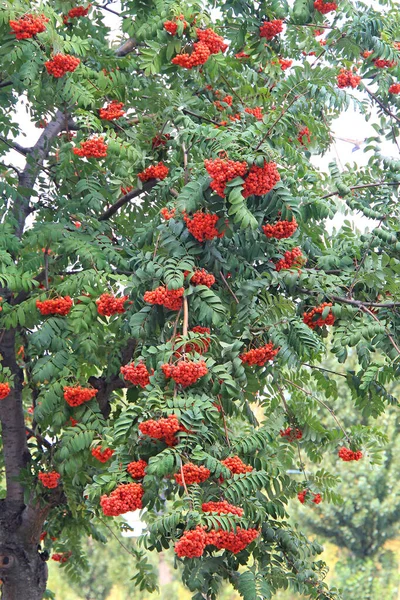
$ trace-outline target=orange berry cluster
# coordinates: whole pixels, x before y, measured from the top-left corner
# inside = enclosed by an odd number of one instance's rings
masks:
[[[136,483],[120,484],[109,496],[105,495],[101,496],[100,505],[105,516],[118,516],[127,512],[136,510],[142,508],[142,499],[144,492],[144,490],[140,484]]]
[[[197,37],[201,43],[205,44],[209,50],[210,54],[216,54],[220,52],[224,52],[229,47],[224,41],[222,37],[215,33],[212,29],[209,28],[204,30],[198,29],[196,31]]]
[[[68,13],[68,17],[73,18],[75,18],[87,16],[91,6],[91,4],[89,4],[87,8],[86,8],[82,6],[78,6],[71,9]]]
[[[389,88],[389,93],[394,94],[399,94],[400,92],[400,83],[395,83],[397,84],[392,84]]]
[[[165,441],[167,445],[171,446],[177,443],[176,433],[183,430],[183,428],[180,424],[176,415],[171,414],[166,418],[161,418],[157,420],[150,419],[139,424],[139,429],[142,434],[152,438]]]
[[[348,87],[355,88],[357,87],[361,80],[360,76],[354,74],[351,70],[347,70],[343,68],[337,77],[337,84],[339,88],[344,88]]]
[[[207,270],[203,269],[196,269],[190,279],[190,283],[195,286],[200,285],[204,285],[210,288],[214,284],[216,280],[214,276],[206,271]],[[188,273],[186,270],[184,273],[186,278]]]
[[[373,51],[371,51],[365,50],[362,54],[362,56],[363,58],[368,59],[373,53]]]
[[[184,293],[184,288],[179,288],[176,290],[169,290],[164,286],[160,286],[154,290],[150,291],[146,291],[144,295],[144,301],[150,304],[154,304],[166,306],[165,307],[170,310],[179,310],[182,306],[183,302],[182,298]]]
[[[238,527],[236,529],[236,533],[222,530],[212,530],[207,534],[206,545],[212,545],[219,549],[224,549],[236,554],[244,549],[258,537],[259,531],[255,529],[245,529]]]
[[[84,388],[80,386],[66,386],[63,388],[64,396],[65,400],[69,406],[76,407],[85,403],[91,400],[98,392],[98,390],[91,388]]]
[[[334,324],[335,318],[331,311],[325,319],[321,318],[315,319],[314,316],[322,313],[326,307],[331,307],[333,303],[327,303],[325,302],[319,306],[312,309],[311,311],[303,313],[303,322],[309,327],[314,330],[318,325],[318,327],[329,326]]]
[[[103,158],[107,156],[107,152],[108,146],[104,142],[104,138],[95,136],[87,140],[80,142],[80,148],[74,148],[73,153],[81,157],[92,158]]]
[[[281,67],[281,70],[284,71],[291,67],[293,61],[289,59],[285,59],[279,58],[278,61]]]
[[[101,295],[99,299],[96,300],[97,308],[98,313],[103,316],[111,316],[115,314],[121,314],[125,312],[124,304],[127,300],[129,296],[124,296],[120,298],[116,298],[114,295],[105,293]]]
[[[43,486],[49,489],[53,489],[57,487],[59,483],[60,475],[60,474],[55,471],[51,471],[53,472],[39,472],[38,477]]]
[[[306,497],[309,492],[311,493],[308,489],[306,489],[297,494],[299,501],[303,504],[305,503]],[[321,503],[322,499],[322,498],[321,494],[317,493],[319,494],[312,493],[313,495],[313,500],[312,498],[311,502],[317,504]]]
[[[175,382],[183,387],[187,387],[194,384],[202,377],[208,373],[208,370],[205,362],[201,360],[202,361],[195,362],[187,360],[180,360],[176,365],[164,364],[161,368],[166,378],[172,378]]]
[[[124,195],[128,194],[129,192],[133,190],[133,187],[128,185],[127,187],[120,186],[121,193]]]
[[[226,103],[228,106],[232,106],[233,98],[231,95],[226,95],[223,99],[222,97],[222,102]],[[220,101],[215,101],[214,104],[218,110],[222,111],[225,110]]]
[[[59,314],[57,315],[65,316],[69,313],[73,305],[73,300],[68,296],[42,301],[36,300],[36,306],[42,315]]]
[[[242,59],[240,58],[246,59],[251,57],[246,53],[242,51],[240,52],[235,54],[235,58]]]
[[[264,167],[259,167],[253,164],[248,174],[245,181],[242,194],[244,198],[246,198],[251,195],[262,195],[266,194],[274,188],[276,183],[281,179],[276,167],[276,163],[272,162],[264,162]]]
[[[260,34],[260,37],[263,37],[271,41],[276,35],[280,34],[283,30],[283,21],[276,19],[268,22],[265,22],[261,25],[259,30]]]
[[[69,55],[64,55],[59,53],[49,60],[44,63],[46,68],[47,72],[57,78],[61,78],[68,72],[74,72],[80,63],[80,59]]]
[[[248,166],[246,162],[242,162],[224,159],[206,159],[204,162],[205,168],[212,179],[210,186],[218,195],[224,198],[225,196],[225,188],[227,183],[237,177],[242,177],[248,172]]]
[[[208,469],[202,465],[198,466],[190,462],[182,466],[182,470],[174,475],[175,480],[178,485],[183,486],[184,484],[188,485],[199,484],[205,481],[209,478],[211,473],[209,469]]]
[[[185,30],[188,25],[188,24],[184,19],[184,15],[180,15],[174,18],[174,20],[167,20],[164,24],[164,29],[169,33],[172,35],[176,35],[178,27],[177,21],[183,21],[183,30]]]
[[[377,58],[373,60],[373,64],[378,68],[392,68],[397,64],[396,61]]]
[[[267,361],[272,361],[279,351],[279,348],[274,348],[273,343],[268,343],[263,346],[259,348],[252,349],[244,353],[239,356],[243,363],[246,363],[251,366],[254,365],[260,366],[264,366]]]
[[[165,207],[161,209],[160,213],[165,220],[168,221],[171,219],[175,217],[176,209],[174,208],[169,211],[168,208]]]
[[[63,563],[67,562],[68,558],[70,557],[72,553],[71,552],[67,552],[65,553],[54,553],[51,557],[51,559],[57,562]]]
[[[220,502],[212,502],[212,501],[202,504],[202,512],[214,512],[220,515],[223,514],[233,514],[242,517],[244,512],[242,508],[232,505],[225,500]]]
[[[175,552],[178,557],[197,558],[203,555],[206,544],[207,535],[203,526],[197,526],[195,529],[186,531],[175,545]]]
[[[0,383],[0,400],[2,400],[6,398],[10,393],[11,390],[8,382],[4,383]]]
[[[311,143],[311,133],[308,128],[309,127],[305,127],[301,129],[298,134],[297,139],[302,146],[306,145],[305,144],[303,138],[304,137],[306,137],[308,143]]]
[[[124,378],[126,380],[130,382],[135,385],[138,385],[143,388],[147,386],[150,382],[149,378],[150,374],[146,366],[143,362],[139,362],[137,366],[133,363],[131,363],[121,367],[120,371]]]
[[[127,467],[127,471],[132,478],[135,479],[143,479],[145,475],[146,472],[147,462],[141,459],[137,461],[130,462]]]
[[[168,140],[171,139],[171,135],[167,133],[163,134],[158,134],[152,138],[152,148],[155,149],[162,146],[166,146]]]
[[[241,474],[253,471],[253,467],[246,465],[236,454],[235,456],[226,458],[220,462],[226,467],[234,474]]]
[[[207,240],[211,240],[215,238],[222,238],[224,235],[224,231],[220,232],[216,228],[215,226],[219,219],[218,215],[210,213],[205,213],[201,211],[196,211],[191,218],[185,214],[184,216],[184,220],[189,231],[196,240],[202,243]]]
[[[344,462],[356,461],[360,460],[363,456],[363,454],[360,450],[358,451],[353,451],[344,447],[341,447],[338,453],[338,455]]]
[[[324,0],[315,0],[314,5],[314,9],[321,13],[322,14],[326,14],[330,12],[336,11],[338,6],[335,2],[326,2],[326,4]]]
[[[33,37],[37,34],[46,31],[46,23],[50,20],[43,15],[27,14],[15,21],[11,20],[9,24],[13,31],[11,33],[15,34],[18,40],[24,39],[28,39]]]
[[[246,107],[245,110],[246,113],[253,115],[256,119],[261,121],[263,119],[264,115],[262,112],[262,111],[261,107],[257,107],[253,108]]]
[[[272,225],[268,224],[262,227],[263,231],[267,238],[283,239],[291,237],[297,229],[298,225],[294,217],[292,221],[287,221],[285,220],[279,221]]]
[[[70,420],[69,418],[71,426],[74,427],[78,424],[78,420],[77,420],[72,417],[70,417]]]
[[[104,463],[108,461],[113,455],[114,454],[114,450],[107,448],[103,451],[102,452],[101,446],[100,446],[93,448],[91,451],[92,456],[102,463]]]
[[[301,267],[304,263],[304,258],[301,251],[300,247],[296,247],[292,250],[286,251],[283,258],[279,260],[276,264],[276,270],[279,271],[283,269],[289,269],[293,267]]]
[[[138,174],[139,179],[143,182],[145,182],[151,179],[156,179],[163,180],[168,176],[169,170],[163,163],[164,162],[160,162],[156,165],[153,165],[145,169],[145,170]]]
[[[112,101],[105,107],[99,110],[99,115],[101,119],[110,121],[118,119],[126,113],[123,109],[124,104],[122,102]]]
[[[194,44],[194,50],[191,55],[184,53],[178,55],[173,58],[171,62],[177,65],[187,69],[191,69],[196,66],[203,65],[208,59],[210,55],[210,51],[208,47],[203,43],[199,42]]]
[[[284,430],[280,430],[280,436],[285,438],[289,441],[291,442],[293,441],[302,439],[302,435],[303,435],[301,430],[297,428],[288,427]]]

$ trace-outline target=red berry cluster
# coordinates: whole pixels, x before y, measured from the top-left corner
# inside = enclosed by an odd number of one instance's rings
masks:
[[[87,140],[80,142],[80,148],[74,148],[73,153],[81,157],[92,158],[102,158],[107,156],[107,152],[108,146],[104,142],[104,138],[95,136]]]
[[[305,503],[307,494],[311,493],[308,489],[306,489],[297,494],[299,501],[303,504]],[[322,498],[321,494],[317,493],[318,494],[312,493],[313,495],[313,500],[312,498],[311,502],[317,504],[321,503],[322,499]]]
[[[150,382],[149,378],[150,374],[146,366],[143,362],[139,362],[137,366],[133,363],[131,363],[121,367],[120,371],[126,381],[128,381],[135,385],[138,385],[143,388],[147,386]]]
[[[161,418],[157,420],[150,419],[139,424],[139,429],[142,434],[152,438],[165,441],[166,444],[170,446],[174,445],[177,441],[175,435],[178,431],[182,431],[183,429],[176,416],[172,414],[165,418]]]
[[[246,53],[242,51],[240,52],[235,54],[235,58],[240,59],[246,59],[251,57]]]
[[[162,370],[166,378],[172,378],[175,382],[183,387],[187,387],[194,384],[202,377],[208,373],[208,370],[205,362],[203,361],[194,362],[189,360],[179,360],[176,365],[166,364],[162,365]]]
[[[256,119],[261,121],[263,119],[264,115],[262,112],[262,111],[261,107],[257,107],[253,108],[246,107],[245,110],[246,113],[253,115]]]
[[[122,102],[112,101],[105,107],[99,110],[99,115],[101,119],[110,121],[118,119],[126,113],[123,109],[124,104]]]
[[[301,430],[297,428],[288,427],[284,430],[280,430],[280,436],[285,438],[289,441],[291,442],[293,441],[302,439],[302,435],[303,435]]]
[[[177,21],[183,21],[183,30],[185,30],[188,25],[184,18],[184,14],[183,16],[182,14],[174,18],[174,20],[167,20],[164,24],[164,29],[169,33],[172,35],[176,35],[178,27]]]
[[[174,208],[169,211],[168,208],[165,207],[161,209],[160,213],[165,220],[168,221],[173,218],[174,218],[176,213],[176,209]]]
[[[229,457],[221,461],[223,465],[229,469],[233,474],[241,474],[253,471],[253,467],[247,465],[237,456]]]
[[[57,487],[59,483],[60,475],[60,474],[55,471],[51,471],[53,472],[39,472],[38,477],[44,487],[51,489],[53,489]]]
[[[212,530],[207,534],[206,545],[212,545],[219,549],[224,549],[236,554],[244,549],[258,537],[259,531],[255,529],[245,529],[238,527],[236,529],[236,533],[222,530]]]
[[[392,68],[397,64],[396,61],[377,58],[373,60],[373,64],[378,68]]]
[[[298,225],[294,217],[292,221],[287,221],[285,220],[279,221],[272,225],[268,224],[262,227],[263,231],[267,238],[283,239],[291,237],[297,229]]]
[[[365,50],[362,54],[362,56],[363,58],[368,59],[373,53],[373,51],[371,51]]]
[[[102,452],[101,446],[100,446],[93,448],[91,451],[92,456],[102,463],[104,463],[108,461],[113,455],[114,454],[114,450],[107,448],[103,451]]]
[[[131,190],[132,192],[133,187],[128,185],[127,187],[120,186],[121,193],[124,195],[128,194]]]
[[[207,534],[202,526],[198,526],[193,530],[186,531],[175,545],[175,552],[179,557],[196,558],[202,556],[206,545]]]
[[[239,356],[243,363],[246,363],[251,366],[254,365],[260,366],[264,366],[267,361],[273,360],[278,353],[280,348],[274,348],[273,343],[268,343],[263,346],[259,348],[252,349],[244,353]]]
[[[157,165],[153,165],[145,169],[145,170],[138,174],[139,179],[143,182],[145,182],[151,179],[157,179],[162,180],[167,177],[169,172],[169,168],[164,165],[163,162],[159,162]]]
[[[74,72],[80,63],[80,59],[77,58],[70,55],[56,54],[53,58],[49,60],[44,63],[46,68],[47,72],[57,78],[61,78],[68,72]]]
[[[174,475],[175,480],[178,485],[183,486],[184,484],[188,485],[199,484],[203,482],[209,478],[211,473],[209,469],[208,469],[202,465],[198,466],[190,462],[182,466],[182,470]]]
[[[143,479],[145,475],[146,472],[147,462],[141,459],[137,461],[130,462],[127,467],[127,471],[132,478],[135,479]]]
[[[306,137],[308,143],[311,143],[311,133],[308,128],[309,127],[305,127],[301,129],[298,134],[297,139],[302,146],[306,145],[305,144],[303,138],[304,137]]]
[[[197,36],[201,43],[205,44],[209,50],[210,54],[216,54],[220,52],[225,52],[228,46],[224,41],[222,37],[215,33],[212,29],[209,28],[204,30],[198,29],[196,31]]]
[[[182,298],[184,293],[184,288],[179,288],[176,290],[169,290],[164,286],[160,286],[154,290],[150,291],[146,291],[144,295],[144,301],[150,304],[154,304],[166,306],[165,307],[170,310],[179,310],[182,306],[183,302]]]
[[[18,40],[31,38],[40,33],[46,31],[46,23],[50,20],[43,15],[27,14],[15,21],[11,20],[9,24],[13,31],[11,33],[15,34]]]
[[[69,313],[73,305],[73,300],[68,296],[42,301],[36,300],[36,306],[42,315],[59,314],[57,315],[65,316]]]
[[[224,231],[220,232],[218,230],[215,226],[219,219],[218,215],[210,213],[205,213],[201,211],[196,211],[191,218],[185,214],[184,216],[184,220],[189,231],[196,240],[202,243],[207,240],[211,240],[215,238],[222,238],[224,235]]]
[[[78,6],[71,9],[68,13],[68,17],[73,18],[83,17],[87,15],[91,7],[91,3],[86,8],[82,6]]]
[[[291,67],[293,61],[289,59],[285,59],[279,58],[278,61],[281,67],[281,70],[284,71]]]
[[[167,133],[163,134],[158,134],[154,137],[152,139],[152,148],[155,149],[159,147],[166,146],[168,140],[171,139],[171,135]]]
[[[389,93],[394,94],[399,94],[400,92],[400,83],[395,83],[397,84],[392,84],[389,88]]]
[[[354,74],[351,70],[347,70],[343,68],[337,77],[337,84],[339,88],[344,88],[348,87],[355,88],[357,87],[361,80],[360,76]]]
[[[114,295],[105,293],[100,296],[96,301],[98,313],[103,316],[111,316],[115,314],[121,314],[125,312],[124,304],[127,300],[129,296],[124,296],[120,298],[116,298]]]
[[[266,194],[274,188],[276,184],[280,179],[280,176],[277,170],[276,165],[273,161],[269,163],[265,162],[262,168],[255,165],[252,166],[246,178],[243,188],[242,196],[246,198],[253,194],[260,196]]]
[[[78,424],[78,420],[77,420],[72,417],[70,417],[70,420],[69,418],[71,426],[74,427]]]
[[[195,286],[200,285],[204,285],[210,288],[214,284],[216,280],[214,276],[210,273],[209,273],[204,269],[196,269],[190,279],[190,283]],[[185,277],[189,274],[185,271]]]
[[[136,483],[120,484],[109,496],[105,495],[101,496],[100,505],[105,516],[118,516],[127,512],[136,510],[142,508],[142,499],[144,492],[144,490],[140,484]]]
[[[214,512],[220,515],[223,514],[233,514],[242,517],[244,512],[242,508],[233,505],[224,500],[220,502],[212,502],[212,501],[202,504],[202,512]]]
[[[265,22],[261,25],[259,30],[260,34],[260,37],[263,37],[269,40],[271,40],[283,31],[283,21],[276,19],[268,22]]]
[[[344,462],[356,461],[360,460],[363,456],[363,454],[360,450],[356,451],[353,451],[344,447],[341,447],[338,453],[338,455]]]
[[[227,183],[237,177],[242,177],[248,172],[248,166],[246,162],[242,162],[225,159],[206,159],[204,162],[205,168],[212,179],[210,186],[218,195],[224,198],[225,196],[225,188]]]
[[[187,69],[191,69],[196,66],[203,65],[208,59],[210,55],[210,51],[208,47],[203,43],[199,42],[194,44],[194,50],[191,55],[186,53],[180,54],[174,57],[171,62],[177,65]]]
[[[98,390],[91,388],[84,388],[80,386],[67,386],[63,388],[64,394],[64,398],[69,406],[76,407],[85,403],[91,400],[98,392]]]
[[[276,270],[279,271],[283,269],[289,269],[293,267],[297,268],[302,266],[304,263],[304,257],[300,248],[296,247],[292,250],[286,251],[283,258],[279,260],[276,264]]]
[[[314,330],[317,326],[322,327],[325,325],[329,326],[334,324],[335,318],[331,311],[329,313],[325,319],[322,318],[314,319],[314,316],[319,314],[321,315],[326,307],[331,307],[333,303],[327,303],[325,302],[319,306],[312,309],[311,311],[303,313],[303,321],[307,326]]]
[[[72,553],[70,550],[69,552],[61,553],[54,553],[51,557],[51,559],[57,562],[64,563],[69,559],[72,554]]]
[[[11,389],[10,388],[9,383],[5,382],[7,383],[0,383],[0,400],[2,400],[6,398],[10,393]]]
[[[336,11],[338,6],[335,2],[326,2],[323,0],[315,0],[314,5],[314,9],[321,13],[322,14],[326,14],[330,12]]]
[[[233,98],[231,95],[226,95],[223,99],[222,97],[222,102],[226,103],[228,106],[232,106]],[[222,111],[225,110],[225,107],[223,107],[220,101],[215,101],[214,104],[218,110]]]

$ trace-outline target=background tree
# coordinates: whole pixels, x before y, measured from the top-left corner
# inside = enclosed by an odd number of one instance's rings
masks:
[[[311,511],[320,500],[337,502],[336,475],[322,466],[299,482],[286,471],[303,465],[304,452],[316,465],[342,448],[342,456],[360,458],[361,451],[377,462],[384,435],[367,424],[344,428],[329,403],[338,390],[319,365],[323,356],[332,353],[345,365],[351,347],[357,352],[358,366],[345,374],[356,406],[366,415],[376,416],[396,400],[385,387],[398,377],[399,341],[399,221],[397,196],[400,160],[382,155],[378,145],[383,138],[397,144],[398,44],[399,14],[393,2],[380,11],[359,2],[294,1],[265,1],[256,6],[239,0],[219,1],[213,14],[197,2],[122,1],[122,44],[108,42],[107,7],[71,6],[59,1],[37,8],[21,1],[6,5],[1,17],[1,151],[4,158],[1,225],[1,365],[0,410],[6,490],[0,517],[0,569],[4,599],[39,600],[45,592],[48,553],[70,573],[87,568],[80,538],[101,539],[104,521],[144,505],[148,533],[140,542],[156,552],[174,545],[183,577],[195,600],[216,598],[222,581],[229,580],[245,599],[270,598],[279,587],[320,599],[338,597],[325,583],[326,567],[316,556],[322,548],[289,525],[286,504],[298,492]],[[310,162],[311,154],[322,156],[332,144],[331,122],[353,102],[367,120],[372,104],[380,113],[375,136],[367,141],[372,156],[363,171],[349,164],[343,172],[333,163],[327,175]],[[324,222],[342,208],[373,220],[372,231],[360,236],[346,224],[330,236]],[[14,113],[20,98],[26,99],[29,115],[44,130],[32,147],[24,147],[15,138],[23,130]],[[137,587],[151,589],[155,582],[138,554]],[[260,425],[251,406],[258,402],[264,407],[265,419]],[[22,170],[13,162],[11,149],[27,158]],[[321,424],[319,406],[332,417],[328,428]],[[358,85],[361,100],[350,93]]]

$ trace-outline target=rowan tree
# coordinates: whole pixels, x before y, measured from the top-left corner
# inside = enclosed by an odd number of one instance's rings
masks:
[[[282,587],[320,600],[339,596],[325,584],[326,566],[316,557],[322,548],[288,525],[287,501],[296,495],[309,511],[318,511],[318,502],[337,502],[336,473],[323,467],[324,455],[339,455],[346,460],[377,461],[384,435],[371,425],[342,426],[329,395],[333,384],[320,364],[324,355],[334,355],[345,367],[350,347],[357,354],[357,367],[345,376],[356,406],[368,415],[378,415],[397,400],[384,387],[399,376],[399,219],[397,199],[400,171],[397,153],[400,19],[393,1],[380,10],[358,1],[296,0],[291,8],[285,0],[262,1],[220,0],[215,3],[121,0],[121,34],[110,33],[111,6],[12,2],[1,12],[1,150],[2,156],[0,398],[5,487],[0,523],[0,569],[4,599],[37,600],[44,596],[49,555],[72,576],[86,567],[80,544],[82,536],[102,537],[99,527],[120,527],[119,515],[142,507],[147,530],[140,543],[158,552],[174,545],[183,578],[196,600],[217,598],[221,582],[228,579],[245,599],[270,598]],[[375,136],[368,139],[369,161],[365,167],[331,165],[327,174],[309,159],[326,154],[332,143],[332,122],[352,104],[368,120],[372,106],[378,111]],[[342,210],[351,215],[370,218],[370,231],[360,234],[347,223],[330,234],[326,221]],[[29,148],[15,139],[25,128],[15,109],[23,98],[30,118],[43,131]],[[155,582],[138,550],[137,586],[151,589]],[[303,465],[304,454],[316,464],[313,472],[300,477],[287,472]],[[382,156],[380,140],[393,142],[393,156]],[[321,423],[316,407],[323,407],[331,418],[329,428]],[[16,151],[27,159],[22,169],[13,160]],[[264,417],[256,419],[254,406],[262,406]]]

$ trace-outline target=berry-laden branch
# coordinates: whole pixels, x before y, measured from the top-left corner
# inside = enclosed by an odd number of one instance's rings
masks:
[[[158,180],[152,179],[143,184],[141,188],[136,188],[123,196],[103,213],[100,215],[99,220],[100,221],[108,220],[112,216],[123,206],[133,199],[139,196],[143,193],[150,191],[157,183]]]

